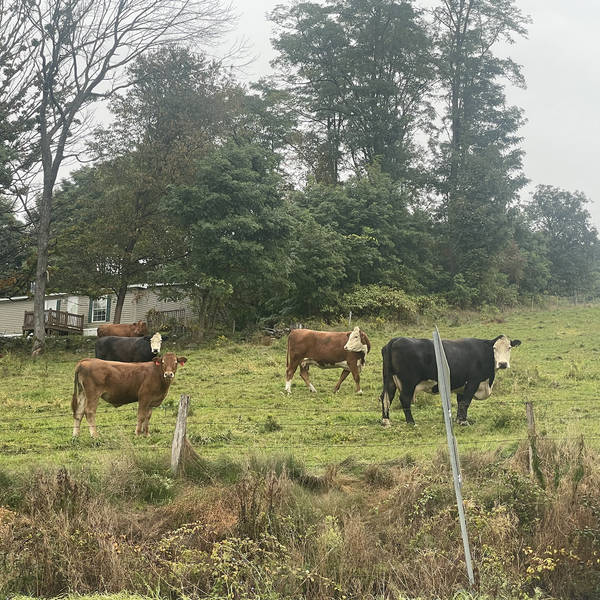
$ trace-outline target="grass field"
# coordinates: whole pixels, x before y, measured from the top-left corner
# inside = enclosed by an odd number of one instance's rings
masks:
[[[331,393],[340,371],[310,369],[318,394],[310,394],[297,374],[291,396],[284,394],[286,340],[218,338],[199,347],[170,343],[168,348],[188,357],[162,407],[153,412],[148,439],[135,437],[135,405],[117,409],[101,403],[97,419],[100,438],[92,441],[84,425],[81,437],[73,442],[70,404],[76,360],[93,353],[94,339],[52,340],[45,355],[33,361],[25,350],[4,352],[0,390],[0,596],[117,600],[192,598],[248,600],[408,600],[587,600],[600,597],[600,442],[598,420],[600,304],[445,317],[437,323],[443,338],[509,336],[523,341],[512,353],[510,370],[498,374],[491,398],[471,403],[468,427],[456,427],[464,478],[463,491],[478,587],[468,593],[439,396],[418,395],[413,413],[418,426],[408,427],[396,401],[392,407],[392,428],[380,426],[381,346],[395,335],[431,337],[434,324],[398,325],[382,322],[360,323],[370,336],[373,348],[362,377],[363,396],[356,396],[348,379],[337,396]],[[174,478],[167,472],[179,394],[193,397],[187,435],[201,459],[188,462],[184,477]],[[524,402],[534,402],[539,437],[535,477],[529,475]]]
[[[408,325],[360,322],[371,338],[372,349],[362,374],[363,396],[356,395],[350,376],[335,396],[332,391],[340,371],[311,369],[311,378],[319,393],[311,395],[296,372],[291,395],[284,394],[286,337],[268,344],[257,335],[254,341],[236,341],[221,337],[200,347],[181,347],[169,342],[166,348],[188,357],[188,363],[179,370],[167,398],[151,417],[149,438],[135,438],[135,404],[117,409],[101,402],[97,417],[99,440],[91,440],[84,419],[79,440],[71,440],[72,420],[70,409],[74,366],[79,358],[93,354],[93,344],[78,353],[51,350],[35,361],[25,354],[9,353],[2,360],[0,447],[4,466],[44,463],[75,464],[89,461],[92,456],[118,454],[125,449],[168,455],[181,392],[192,395],[192,408],[188,423],[188,437],[199,454],[207,458],[226,456],[236,458],[254,449],[272,453],[290,452],[314,470],[349,458],[366,464],[400,458],[430,456],[446,443],[439,395],[418,395],[413,412],[417,427],[407,427],[397,397],[391,411],[392,427],[387,429],[380,426],[381,348],[392,336],[403,335],[431,338],[434,324]],[[484,316],[458,315],[437,323],[443,338],[474,337],[491,338],[503,333],[524,343],[512,352],[510,371],[498,373],[492,396],[486,401],[473,401],[469,410],[470,426],[455,428],[460,448],[471,449],[513,448],[526,437],[525,400],[534,402],[538,432],[552,438],[569,438],[584,434],[587,446],[599,447],[600,333],[600,306],[590,305],[494,313]]]

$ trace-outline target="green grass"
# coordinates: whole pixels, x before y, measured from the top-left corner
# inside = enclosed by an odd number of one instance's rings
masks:
[[[364,464],[433,455],[446,442],[439,395],[419,395],[412,412],[418,426],[407,427],[397,397],[391,408],[392,428],[385,429],[380,426],[381,348],[394,335],[431,337],[434,325],[409,325],[358,322],[369,334],[373,348],[362,374],[363,396],[356,395],[350,376],[335,396],[332,392],[340,371],[311,369],[311,378],[319,393],[311,395],[296,372],[290,396],[283,393],[287,338],[274,341],[270,346],[221,338],[200,347],[182,348],[170,343],[166,347],[188,357],[188,364],[179,369],[168,397],[152,415],[149,438],[135,438],[136,404],[116,409],[102,402],[96,415],[100,440],[91,440],[84,419],[79,440],[71,440],[72,420],[70,409],[75,362],[85,354],[52,351],[35,361],[23,354],[9,353],[0,362],[2,368],[0,438],[3,466],[19,466],[43,463],[76,464],[127,451],[169,454],[180,393],[192,396],[187,435],[200,455],[209,459],[220,457],[237,458],[252,451],[293,454],[314,469],[350,458]],[[470,426],[455,428],[460,449],[506,448],[510,452],[526,435],[525,401],[534,401],[537,431],[549,437],[563,438],[584,435],[588,446],[599,447],[600,337],[600,305],[517,311],[503,315],[461,316],[437,323],[443,338],[473,337],[492,338],[503,333],[524,343],[512,352],[510,371],[498,373],[492,396],[484,401],[474,400],[469,410]]]

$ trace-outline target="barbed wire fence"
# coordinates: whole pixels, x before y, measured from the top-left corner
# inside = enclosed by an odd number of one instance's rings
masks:
[[[439,440],[422,440],[411,437],[401,438],[399,433],[412,432],[404,422],[399,406],[396,415],[396,430],[391,429],[388,441],[349,440],[345,441],[295,441],[290,434],[296,430],[319,425],[306,420],[317,417],[326,421],[321,423],[323,428],[364,432],[370,430],[380,433],[379,414],[372,407],[358,408],[313,407],[292,412],[287,408],[275,408],[237,407],[233,417],[219,416],[202,417],[202,408],[214,411],[214,405],[204,403],[193,406],[194,414],[188,420],[188,434],[196,450],[205,458],[215,458],[221,455],[259,450],[268,453],[297,453],[299,459],[311,458],[310,467],[325,467],[335,463],[333,459],[321,463],[314,455],[314,449],[355,452],[361,449],[386,449],[405,454],[415,449],[444,447],[441,412],[430,406],[419,415],[418,424],[424,428],[434,425],[440,425]],[[26,415],[0,418],[0,453],[6,456],[39,456],[50,453],[120,452],[124,449],[123,442],[133,437],[132,428],[134,424],[132,410],[127,412],[108,407],[97,411],[99,432],[109,432],[91,445],[87,442],[75,442],[71,439],[72,417],[68,410],[53,408]],[[556,430],[579,430],[581,425],[590,423],[590,419],[600,417],[600,402],[591,398],[570,398],[569,403],[577,409],[568,416],[553,416],[552,405],[567,402],[561,399],[551,399],[535,404],[538,437],[556,442],[580,440],[582,435],[555,435]],[[496,400],[502,407],[521,408],[522,424],[517,432],[491,437],[488,432],[479,439],[460,438],[461,447],[472,449],[506,446],[527,442],[528,437],[526,408],[527,400]],[[162,418],[156,419],[149,439],[129,446],[136,451],[163,451],[171,448],[171,440],[177,414],[170,408],[163,411],[159,408],[154,413],[163,413]],[[278,440],[268,439],[261,428],[267,418],[274,419],[277,425]],[[600,446],[600,434],[584,434],[584,441]],[[23,434],[30,436],[31,443],[22,446]],[[242,426],[246,428],[239,436],[231,430]],[[242,434],[256,436],[250,440],[242,438]],[[360,421],[348,421],[349,416]],[[102,418],[112,419],[103,424]]]

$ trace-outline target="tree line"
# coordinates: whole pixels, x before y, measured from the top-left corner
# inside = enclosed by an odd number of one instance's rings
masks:
[[[120,73],[118,81],[108,72],[97,74],[98,84],[76,105],[87,79],[81,76],[88,53],[73,47],[88,16],[85,0],[24,2],[60,7],[49,26],[42,25],[22,48],[3,36],[3,66],[18,56],[32,68],[30,82],[6,67],[0,103],[0,182],[4,192],[0,205],[0,285],[4,295],[27,291],[31,280],[51,290],[85,293],[97,297],[109,291],[117,295],[116,320],[129,284],[163,282],[166,296],[190,298],[202,331],[224,323],[248,324],[318,315],[336,317],[348,310],[393,316],[427,305],[449,303],[464,307],[513,304],[537,294],[595,293],[598,288],[598,237],[589,217],[587,196],[539,183],[530,198],[523,198],[522,110],[507,103],[506,87],[525,84],[520,67],[501,50],[525,33],[529,21],[512,0],[441,0],[427,10],[411,0],[329,0],[281,5],[269,16],[275,28],[273,76],[243,85],[223,62],[211,59],[191,33],[193,23],[206,22],[203,41],[212,40],[224,30],[232,17],[216,2],[183,3],[158,32],[144,43],[135,29],[136,51],[113,63],[109,47],[104,57]],[[83,109],[99,98],[109,99],[111,124],[86,130]],[[57,184],[57,155],[75,149],[89,161]],[[42,188],[27,183],[26,170],[42,164]],[[136,15],[137,0],[105,0],[105,5],[125,5]],[[98,16],[94,33],[112,13]],[[49,130],[65,136],[47,139]],[[40,53],[44,45],[56,55]],[[9,101],[18,90],[20,102]]]

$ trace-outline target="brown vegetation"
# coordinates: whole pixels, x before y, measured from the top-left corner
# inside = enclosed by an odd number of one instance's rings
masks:
[[[164,465],[145,463],[131,454],[97,472],[59,470],[21,474],[0,472],[0,593],[3,597],[19,592],[48,597],[68,592],[129,591],[172,597],[253,599],[340,598],[448,598],[467,586],[463,553],[446,453],[442,451],[428,464],[334,465],[321,476],[309,475],[293,458],[250,458],[245,465],[204,461],[197,456],[181,481],[171,480]],[[600,593],[600,472],[598,456],[579,443],[557,443],[542,439],[538,444],[540,473],[530,478],[525,444],[507,456],[505,451],[466,454],[462,458],[465,481],[464,492],[479,595],[483,598],[549,598],[592,599]]]

